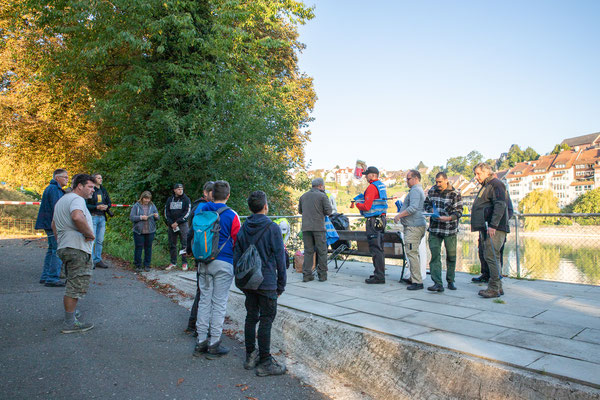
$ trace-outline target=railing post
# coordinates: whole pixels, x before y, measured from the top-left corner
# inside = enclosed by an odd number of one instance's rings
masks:
[[[521,278],[521,269],[520,265],[519,248],[519,215],[515,213],[515,248],[516,254],[517,274],[517,278]]]

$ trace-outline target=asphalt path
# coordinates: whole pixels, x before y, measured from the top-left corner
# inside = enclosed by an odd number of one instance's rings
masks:
[[[325,399],[329,398],[289,374],[273,377],[256,377],[253,371],[246,371],[242,366],[245,353],[242,344],[227,337],[222,340],[233,350],[227,357],[212,361],[192,356],[195,340],[183,332],[190,312],[162,294],[148,287],[131,272],[114,266],[106,270],[95,269],[88,295],[78,303],[83,319],[94,323],[96,328],[84,333],[60,334],[64,314],[62,303],[64,288],[48,288],[38,283],[46,247],[44,239],[28,243],[22,239],[2,239],[0,243],[0,378],[0,398],[5,399],[221,399],[261,400],[278,399]]]

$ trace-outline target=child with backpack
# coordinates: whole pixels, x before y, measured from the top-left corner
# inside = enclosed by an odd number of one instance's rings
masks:
[[[193,355],[198,357],[204,354],[207,359],[215,359],[227,354],[231,350],[220,343],[230,287],[233,280],[233,249],[240,227],[240,219],[236,212],[226,206],[230,193],[230,184],[225,181],[215,181],[213,188],[213,201],[201,204],[197,207],[192,223],[193,230],[192,251],[198,266],[198,284],[200,291],[196,327],[198,341]]]
[[[234,249],[233,261],[236,273],[236,285],[242,289],[246,297],[245,304],[247,312],[245,323],[245,337],[246,357],[243,368],[250,370],[256,367],[256,375],[261,376],[284,374],[286,370],[285,366],[279,364],[270,354],[271,331],[272,324],[276,315],[277,299],[284,291],[286,283],[286,266],[283,239],[280,227],[267,217],[268,210],[267,195],[261,191],[256,191],[251,193],[248,199],[248,205],[252,214],[245,222],[238,235],[238,240]],[[249,261],[248,252],[257,251],[260,258],[261,269],[258,275],[262,275],[262,281],[255,290],[245,289],[242,282],[237,278],[241,266]],[[258,323],[258,336],[255,330]],[[256,340],[258,340],[258,351],[256,347]]]

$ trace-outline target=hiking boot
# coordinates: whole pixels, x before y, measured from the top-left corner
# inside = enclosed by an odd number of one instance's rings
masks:
[[[365,279],[365,283],[370,284],[385,284],[385,279],[377,279],[373,277],[374,278],[369,278]]]
[[[307,282],[312,281],[314,280],[314,276],[310,275],[312,276],[304,276],[303,278],[303,282]]]
[[[428,291],[440,292],[444,292],[444,288],[441,284],[435,283],[434,285],[427,288]]]
[[[257,376],[282,375],[286,372],[286,367],[278,363],[273,357],[269,357],[268,359],[264,361],[259,363],[256,368],[256,372],[255,372]]]
[[[213,360],[221,357],[229,353],[230,349],[228,347],[221,345],[221,340],[218,341],[218,342],[213,345],[208,345],[207,350],[205,357],[206,359]]]
[[[487,283],[489,280],[489,276],[484,275],[480,275],[482,276],[472,278],[472,280],[471,281],[475,283]]]
[[[483,290],[479,291],[478,295],[484,298],[493,298],[500,297],[500,292],[495,290],[487,289],[485,290]]]
[[[69,323],[71,324],[64,322],[62,330],[61,328],[61,333],[65,334],[88,331],[94,327],[94,325],[90,323],[85,323],[75,319],[73,323]]]
[[[188,265],[187,263],[183,263],[182,266],[182,271],[188,271]]]
[[[255,368],[257,366],[259,359],[259,354],[257,349],[256,349],[251,353],[246,353],[246,357],[245,361],[243,365],[246,370],[250,370]]]
[[[168,265],[165,269],[166,271],[170,271],[172,269],[176,267],[176,265],[172,263]]]
[[[503,296],[504,294],[504,293],[503,289],[500,289],[499,292],[500,296]]]
[[[419,290],[424,289],[424,285],[422,284],[413,283],[407,287],[407,290]],[[442,289],[443,291],[443,288]]]
[[[453,282],[448,282],[448,286],[447,286],[449,290],[457,290],[456,286],[455,285]]]
[[[44,286],[49,287],[65,287],[65,282],[61,281],[58,281],[54,282],[46,282],[44,285]]]
[[[104,261],[100,261],[95,264],[95,267],[105,269],[109,268],[108,267],[105,263],[102,262]]]
[[[409,278],[401,278],[400,282],[402,282],[410,285],[412,284],[412,280]]]
[[[208,340],[204,340],[204,341],[197,343],[196,343],[193,354],[194,357],[199,357],[207,352],[208,346]]]
[[[327,281],[327,276],[320,276],[318,279],[319,282],[323,282]]]

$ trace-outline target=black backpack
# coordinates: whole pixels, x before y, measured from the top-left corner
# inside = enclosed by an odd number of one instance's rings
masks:
[[[263,263],[257,248],[256,245],[271,225],[271,223],[261,230],[260,234],[254,235],[256,239],[252,240],[248,238],[249,245],[248,246],[234,266],[235,286],[242,290],[257,290],[263,281],[262,267]],[[244,236],[248,236],[244,229]]]

